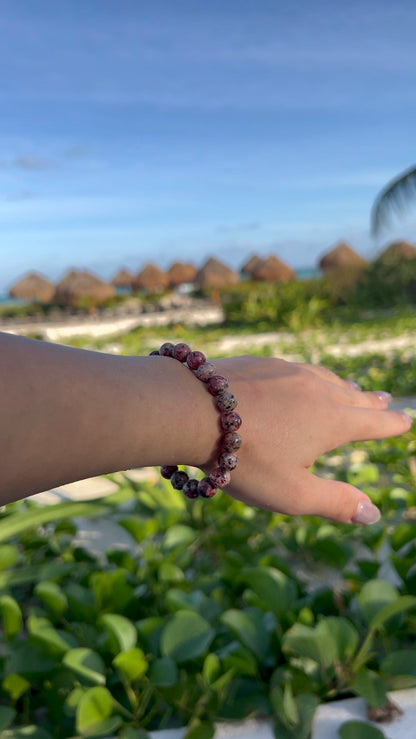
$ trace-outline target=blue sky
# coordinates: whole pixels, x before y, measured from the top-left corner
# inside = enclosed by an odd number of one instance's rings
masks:
[[[373,241],[369,233],[369,214],[374,197],[387,180],[416,161],[416,3],[364,0],[347,3],[267,0],[174,0],[2,0],[0,7],[0,221],[0,291],[32,267],[57,280],[70,267],[89,268],[108,278],[122,265],[136,271],[151,259],[166,268],[177,258],[200,264],[212,253],[237,268],[249,254],[274,252],[294,267],[314,265],[321,254],[342,238],[371,258],[387,241],[403,237],[412,240],[416,230],[416,208]]]

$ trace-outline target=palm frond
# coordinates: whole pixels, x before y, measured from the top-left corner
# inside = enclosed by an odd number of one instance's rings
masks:
[[[416,196],[416,165],[413,165],[390,181],[381,191],[374,202],[371,215],[371,230],[375,236],[383,226],[387,224],[389,216],[394,212],[400,214],[408,203],[411,198]]]

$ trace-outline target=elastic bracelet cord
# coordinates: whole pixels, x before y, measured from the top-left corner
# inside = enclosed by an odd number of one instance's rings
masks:
[[[222,433],[219,445],[219,454],[216,467],[205,477],[200,480],[190,478],[186,472],[179,470],[177,465],[161,465],[161,474],[165,479],[169,479],[174,489],[182,490],[186,497],[193,499],[199,497],[210,498],[214,496],[218,488],[222,488],[229,484],[231,471],[236,468],[238,459],[235,452],[240,448],[242,441],[241,436],[237,433],[242,423],[240,415],[234,411],[237,405],[237,400],[233,394],[228,391],[228,379],[216,374],[215,367],[213,363],[207,361],[205,355],[199,351],[192,351],[188,345],[184,343],[174,344],[167,341],[157,350],[151,352],[149,356],[156,355],[174,358],[189,368],[197,379],[204,382],[210,394],[214,396],[216,406],[220,414],[220,422]]]

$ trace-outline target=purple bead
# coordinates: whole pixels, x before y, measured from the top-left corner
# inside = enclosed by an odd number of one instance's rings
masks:
[[[216,397],[216,405],[219,411],[227,413],[233,411],[237,405],[237,400],[231,392],[226,391],[220,395]]]
[[[231,452],[235,450],[239,449],[242,443],[242,438],[238,433],[234,432],[226,432],[222,438],[221,442],[221,446],[224,451]]]
[[[242,423],[242,420],[238,413],[234,412],[230,412],[222,415],[221,418],[221,425],[224,431],[237,431],[240,427]]]
[[[178,471],[178,467],[175,465],[167,466],[169,465],[165,465],[161,467],[161,476],[166,479],[171,479],[172,476],[174,472]]]
[[[149,356],[158,355],[159,357],[159,350],[152,350],[154,351],[150,352]]]
[[[231,477],[230,472],[223,468],[219,467],[212,470],[209,476],[209,478],[212,482],[217,488],[222,488],[229,484]]]
[[[211,377],[215,374],[215,367],[211,362],[206,362],[201,364],[195,372],[195,376],[200,380],[204,382],[208,382]]]
[[[173,354],[173,358],[174,358],[181,362],[185,362],[190,352],[190,348],[187,344],[183,343],[179,343],[174,346]]]
[[[213,375],[208,381],[208,389],[211,394],[215,396],[222,394],[228,387],[228,381],[225,377],[218,375]]]
[[[236,468],[238,461],[237,456],[229,452],[223,452],[219,455],[218,462],[221,467],[231,471]]]
[[[182,491],[188,499],[193,499],[197,498],[199,494],[198,491],[198,480],[194,479],[190,479],[186,481],[182,489]]]
[[[160,355],[165,356],[171,357],[173,356],[173,352],[175,347],[173,343],[170,342],[166,342],[160,347],[159,352]]]
[[[188,356],[186,361],[190,369],[197,370],[202,364],[206,362],[206,357],[202,352],[198,351],[192,351]]]
[[[172,475],[170,479],[173,488],[177,490],[182,490],[185,483],[189,480],[189,476],[183,471],[177,470]]]
[[[212,498],[216,492],[216,488],[208,477],[206,477],[199,481],[198,486],[198,493],[201,497],[208,498]]]

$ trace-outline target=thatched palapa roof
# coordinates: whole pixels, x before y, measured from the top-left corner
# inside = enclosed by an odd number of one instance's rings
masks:
[[[185,283],[190,283],[194,281],[196,276],[197,270],[192,264],[179,262],[174,262],[171,266],[168,271],[169,286],[175,287]]]
[[[251,277],[254,269],[261,263],[264,261],[262,258],[257,255],[253,255],[245,263],[241,269],[241,273]]]
[[[196,275],[195,280],[199,287],[204,288],[212,288],[214,289],[225,288],[238,283],[239,279],[238,275],[232,269],[215,258],[210,257]]]
[[[40,274],[36,272],[30,272],[23,277],[10,288],[9,293],[10,297],[18,298],[22,300],[44,303],[50,303],[53,299],[55,291],[55,286],[48,280]]]
[[[386,249],[378,256],[377,261],[381,262],[387,265],[392,265],[403,261],[407,261],[416,258],[416,247],[405,241],[395,241],[388,245]]]
[[[253,267],[251,276],[253,280],[258,280],[276,282],[287,282],[295,278],[295,271],[274,255],[269,255],[266,259],[262,259]]]
[[[90,300],[96,303],[104,302],[115,295],[115,287],[94,275],[86,271],[82,271],[70,270],[57,285],[55,293],[55,301],[60,304],[75,306],[84,300]]]
[[[134,279],[134,275],[129,271],[124,268],[118,271],[112,280],[112,284],[116,287],[131,287]]]
[[[156,292],[165,290],[167,287],[169,282],[168,275],[152,263],[148,263],[134,278],[132,285],[133,290],[145,290],[149,292]]]
[[[325,272],[340,268],[341,267],[365,267],[367,264],[366,260],[346,243],[345,242],[341,242],[329,251],[320,259],[319,264],[320,269]]]

